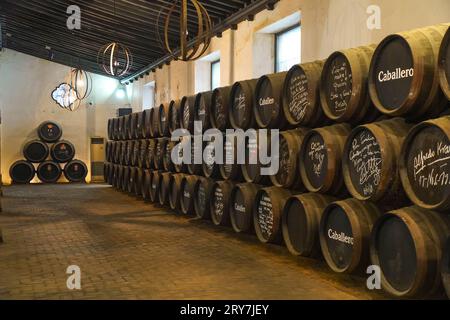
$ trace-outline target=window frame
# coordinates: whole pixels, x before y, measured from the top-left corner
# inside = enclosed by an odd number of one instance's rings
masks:
[[[286,33],[287,33],[297,28],[300,28],[300,33],[301,31],[301,23],[298,23],[293,25],[274,34],[274,73],[282,72],[278,70],[277,71],[278,63],[278,47],[279,37]]]
[[[211,91],[214,90],[213,85],[213,70],[215,65],[219,65],[219,72],[220,70],[221,64],[220,66],[221,59],[217,59],[219,60],[211,61],[210,66],[210,85]],[[220,87],[220,82],[219,85]]]

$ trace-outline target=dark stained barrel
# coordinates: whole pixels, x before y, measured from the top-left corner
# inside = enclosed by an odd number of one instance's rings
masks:
[[[60,163],[64,163],[68,162],[74,158],[75,154],[75,148],[74,146],[71,142],[64,140],[60,141],[59,141],[52,145],[50,152],[51,156],[53,160]]]
[[[159,106],[158,117],[158,132],[160,137],[164,137],[169,136],[169,105],[168,103],[164,103]]]
[[[179,114],[180,118],[180,127],[187,130],[191,133],[193,133],[194,129],[195,109],[195,102],[196,96],[186,96],[181,99]]]
[[[169,186],[169,204],[171,209],[176,211],[179,212],[181,211],[181,183],[183,179],[186,176],[183,174],[173,174],[170,179]]]
[[[159,203],[159,190],[161,186],[162,171],[161,173],[161,171],[153,170],[155,171],[150,171],[150,181],[151,181],[149,197],[150,195],[150,202],[155,203]]]
[[[230,102],[229,115],[230,125],[235,129],[241,129],[245,130],[249,128],[255,128],[255,120],[253,114],[253,110],[254,94],[256,86],[258,80],[256,79],[250,80],[237,82],[232,86],[230,94]]]
[[[187,163],[184,158],[184,151],[189,152],[190,148],[189,144],[191,139],[187,136],[183,136],[185,137],[181,137],[179,141],[177,142],[175,147],[173,147],[177,149],[173,153],[174,158],[170,159],[173,163],[174,168],[175,172],[180,173],[185,173],[188,171],[187,168]]]
[[[216,150],[214,140],[215,142],[215,137],[211,137],[211,141],[205,142],[204,153],[203,151],[204,156],[202,168],[203,172],[203,176],[207,177],[208,178],[215,178],[219,176],[219,166],[217,162],[218,162],[216,158]]]
[[[315,129],[309,132],[304,139],[301,147],[300,156],[300,161],[303,165],[300,166],[300,172],[304,186],[311,192],[316,192],[334,195],[346,195],[347,193],[344,184],[341,166],[341,160],[345,143],[347,138],[351,131],[351,127],[347,124],[339,124],[337,125]]]
[[[202,219],[206,219],[210,218],[210,206],[211,200],[210,202],[212,190],[215,181],[212,179],[200,177],[197,181],[194,187],[194,207],[196,216]]]
[[[371,63],[369,81],[370,96],[376,107],[382,112],[391,116],[401,116],[413,120],[428,119],[438,116],[447,106],[447,101],[439,87],[438,60],[439,48],[448,26],[443,24],[391,35],[387,37],[380,43],[375,52]]]
[[[24,147],[23,150],[23,154],[25,158],[29,161],[34,163],[38,163],[42,162],[46,160],[49,154],[49,150],[48,145],[44,142],[37,140],[36,140],[28,142]]]
[[[108,140],[112,140],[114,139],[113,136],[113,119],[108,119],[107,126],[107,132]]]
[[[211,212],[211,219],[214,224],[218,226],[226,226],[230,225],[230,201],[231,192],[234,186],[233,182],[227,181],[218,181],[214,183],[211,192],[210,204]]]
[[[449,116],[423,122],[412,129],[404,141],[399,162],[400,168],[400,174],[403,186],[409,198],[417,205],[430,210],[445,211],[450,209],[450,118]]]
[[[105,145],[105,158],[107,162],[110,162],[111,160],[110,155],[112,146],[112,142],[111,141],[107,141]]]
[[[365,271],[369,264],[370,252],[369,254],[370,237],[373,226],[375,222],[383,213],[371,202],[365,202],[355,199],[346,199],[348,200],[334,202],[328,206],[323,212],[320,222],[320,227],[319,232],[321,249],[324,257],[329,267],[334,271],[340,273],[351,273]]]
[[[194,118],[195,121],[201,122],[203,132],[211,127],[210,117],[211,111],[212,93],[211,91],[205,92],[197,94],[195,99]],[[195,133],[198,134],[200,133]]]
[[[444,249],[442,257],[441,270],[443,284],[446,291],[448,297],[450,298],[450,238],[448,238],[445,246]]]
[[[159,121],[159,108],[154,107],[154,108],[151,109],[153,110],[151,113],[151,123],[152,131],[151,136],[155,138],[160,137],[159,132],[159,127],[158,129]]]
[[[146,168],[146,153],[148,149],[148,147],[149,141],[144,139],[143,139],[139,141],[139,148],[137,151],[137,166],[141,168]]]
[[[123,171],[122,181],[121,182],[121,186],[120,190],[123,192],[128,192],[128,186],[130,182],[131,171],[131,167],[127,166],[124,166]]]
[[[161,173],[161,175],[159,181],[159,202],[161,206],[168,205],[169,203],[170,184],[171,178],[173,174],[171,173]]]
[[[326,60],[323,68],[320,85],[320,94],[323,110],[327,117],[338,122],[347,122],[356,124],[361,123],[367,123],[374,120],[379,116],[379,112],[373,105],[370,99],[368,89],[368,73],[375,46],[373,45],[343,50],[335,52]]]
[[[226,130],[230,125],[230,119],[229,110],[230,104],[229,99],[230,101],[230,95],[231,87],[220,87],[222,88],[217,88],[213,91],[211,99],[210,114],[210,122],[212,127],[222,131]]]
[[[129,140],[133,139],[132,132],[132,114],[129,114],[124,117],[124,138],[125,140]]]
[[[199,178],[198,176],[189,175],[185,175],[181,181],[180,190],[180,209],[182,213],[186,215],[190,215],[194,214],[194,195],[195,197],[194,189],[197,182]]]
[[[143,196],[144,184],[145,174],[144,170],[140,168],[136,168],[135,185],[134,189],[135,195],[139,198],[144,198]]]
[[[142,183],[142,188],[141,193],[142,191],[142,197],[144,201],[148,202],[151,200],[150,195],[150,193],[152,185],[152,178],[151,171],[146,169],[141,169],[143,170]]]
[[[143,111],[143,121],[142,136],[147,139],[151,138],[153,134],[152,117],[153,109],[147,109]]]
[[[121,165],[116,165],[116,171],[115,175],[114,186],[117,190],[121,190],[122,186],[123,177],[124,173],[124,167]]]
[[[114,140],[116,141],[120,139],[119,132],[119,118],[113,118],[112,120],[113,126],[113,130],[112,134],[113,134],[112,140]]]
[[[241,181],[242,179],[242,170],[238,160],[238,150],[237,146],[238,140],[236,136],[232,135],[226,135],[224,139],[223,164],[219,164],[219,172],[222,180]]]
[[[166,144],[166,145],[163,156],[163,162],[162,169],[165,171],[174,172],[175,170],[174,164],[172,160],[172,151],[174,147],[178,144],[178,142],[172,141],[168,141]]]
[[[344,148],[343,163],[343,168],[344,180],[347,188],[353,197],[362,200],[369,200],[373,202],[381,202],[396,208],[405,204],[407,199],[402,187],[397,163],[400,156],[402,144],[409,131],[412,126],[405,123],[404,119],[400,118],[378,122],[357,127],[352,132],[348,138]]]
[[[40,164],[36,170],[38,178],[44,183],[55,183],[58,181],[62,174],[62,170],[59,164],[55,162],[51,161],[47,161],[40,163]]]
[[[140,130],[139,117],[139,113],[137,112],[131,114],[131,136],[132,139],[138,139],[140,135]]]
[[[274,161],[276,161],[275,156],[270,154],[271,146],[271,141],[273,133],[272,131],[267,131],[267,135],[262,135],[261,132],[255,131],[251,133],[249,131],[245,142],[245,163],[241,165],[242,174],[246,182],[265,185],[270,183],[270,175],[264,174],[263,169],[266,170],[270,165]],[[267,152],[262,152],[260,147],[262,138],[267,139]],[[272,162],[268,164],[263,164],[263,160],[262,157],[268,157]]]
[[[324,63],[323,61],[313,61],[315,62],[306,63],[298,65],[294,65],[287,74],[283,86],[283,93],[282,104],[285,116],[288,123],[293,126],[315,127],[327,125],[330,121],[325,115],[322,109],[320,99],[319,83]]]
[[[279,156],[274,159],[279,161],[279,169],[277,174],[269,176],[273,185],[284,188],[304,191],[304,187],[300,177],[299,162],[300,147],[308,131],[307,129],[299,128],[294,130],[282,132],[280,133],[279,146]]]
[[[321,257],[321,252],[319,234],[319,225],[324,209],[331,203],[337,200],[336,198],[315,193],[309,193],[290,197],[283,209],[282,222],[282,232],[284,241],[290,253],[297,256],[312,257]]]
[[[449,27],[442,41],[439,53],[438,64],[438,72],[440,83],[441,88],[444,93],[450,102],[450,27]]]
[[[134,194],[135,192],[136,180],[137,168],[135,167],[129,167],[129,174],[128,179],[129,179],[126,187],[126,191],[130,194]]]
[[[68,181],[76,183],[83,182],[84,182],[88,173],[88,169],[86,165],[83,161],[75,159],[67,163],[64,167],[64,175]]]
[[[199,135],[195,136],[193,136],[191,140],[191,163],[186,165],[187,169],[187,172],[191,175],[201,175],[203,172],[203,136]],[[197,154],[197,160],[195,157]]]
[[[135,146],[137,142],[136,140],[130,140],[128,141],[127,142],[127,147],[125,163],[127,165],[133,166],[133,161],[135,150]]]
[[[45,121],[39,125],[37,132],[40,139],[45,142],[52,143],[58,141],[61,137],[63,132],[61,126],[55,122],[53,121]]]
[[[20,160],[13,163],[10,168],[9,173],[13,183],[24,184],[30,183],[33,179],[35,175],[35,169],[32,163],[22,160]]]
[[[372,264],[380,266],[382,274],[382,286],[385,291],[394,296],[410,298],[432,296],[442,291],[441,266],[441,259],[445,243],[450,234],[450,223],[448,215],[442,214],[417,207],[408,207],[389,212],[377,220],[373,229],[371,241],[371,258]]]
[[[154,162],[156,154],[157,140],[158,139],[150,139],[146,141],[148,141],[147,150],[145,153],[145,168],[154,168]]]
[[[259,240],[263,243],[282,243],[282,235],[281,222],[283,209],[287,201],[292,195],[291,191],[277,187],[269,187],[258,190],[255,199],[253,220],[256,234]]]
[[[262,186],[250,183],[244,183],[240,184],[237,184],[232,190],[230,198],[230,216],[231,224],[235,232],[239,233],[243,232],[250,233],[254,231],[253,222],[253,213],[256,195],[258,191],[262,188]]]
[[[158,170],[163,168],[163,160],[166,149],[167,144],[170,140],[167,138],[158,138],[156,142],[155,150],[154,154],[153,163],[153,168],[157,169]]]
[[[120,140],[124,140],[126,139],[125,124],[125,116],[120,116],[118,119],[118,139]]]
[[[258,127],[263,128],[283,129],[287,127],[288,124],[282,106],[282,91],[287,72],[278,73],[262,76],[258,81],[255,90],[253,106],[254,117]]]
[[[169,113],[168,117],[169,123],[169,132],[172,134],[176,129],[180,128],[180,105],[181,101],[179,100],[175,100],[177,101],[172,100],[169,105]]]

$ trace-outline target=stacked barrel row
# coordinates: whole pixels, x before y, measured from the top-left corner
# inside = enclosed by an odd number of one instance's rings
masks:
[[[60,179],[63,174],[69,182],[80,182],[84,181],[88,171],[87,167],[82,161],[74,159],[75,155],[75,147],[71,142],[64,140],[60,140],[63,132],[61,126],[54,122],[50,121],[45,121],[39,125],[37,132],[39,139],[34,140],[27,142],[23,148],[23,155],[26,160],[20,160],[13,163],[10,168],[10,176],[13,183],[26,184],[31,182],[34,178],[36,174],[42,183],[55,183]],[[36,169],[34,164],[38,164]],[[65,164],[62,169],[61,164]]]
[[[444,242],[450,235],[450,219],[445,213],[450,209],[450,120],[448,116],[450,95],[450,31],[447,23],[389,36],[379,44],[334,52],[327,60],[293,66],[289,72],[267,75],[255,80],[241,81],[231,86],[170,102],[148,112],[151,120],[146,122],[145,112],[110,120],[109,160],[106,169],[108,181],[119,189],[129,191],[183,213],[211,219],[215,225],[231,226],[235,231],[254,233],[264,243],[285,243],[291,254],[309,257],[323,257],[333,271],[343,273],[364,272],[372,264],[380,267],[383,288],[392,295],[403,297],[431,296],[441,293],[443,281],[449,291],[449,248],[444,250]],[[224,132],[228,129],[268,129],[268,137],[275,135],[274,129],[281,129],[278,154],[269,155],[272,162],[279,161],[280,167],[276,174],[265,176],[262,170],[270,166],[259,154],[261,135],[250,136],[238,145],[245,148],[245,164],[216,164],[206,160],[215,156],[215,140],[194,144],[190,143],[209,128],[214,128]],[[205,159],[203,164],[173,164],[172,148],[188,143],[193,154],[200,148]],[[178,127],[194,134],[191,138],[172,141],[168,138]],[[232,143],[224,145],[225,159],[236,159],[236,150]],[[202,122],[202,129],[194,128],[194,121]],[[136,158],[131,155],[140,150],[142,159]],[[250,158],[257,159],[256,164],[249,164]],[[138,129],[140,122],[145,128]]]

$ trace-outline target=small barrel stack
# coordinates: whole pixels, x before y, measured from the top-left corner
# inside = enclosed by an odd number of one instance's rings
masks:
[[[68,182],[84,182],[88,173],[88,169],[85,163],[80,160],[74,159],[76,153],[75,146],[69,141],[61,139],[63,132],[61,126],[55,122],[51,121],[45,121],[39,125],[37,131],[38,139],[27,142],[24,146],[22,152],[25,159],[16,161],[11,165],[9,173],[13,183],[24,184],[28,184],[37,176],[41,183],[57,183],[63,174]],[[108,128],[113,126],[112,121],[108,123]]]
[[[116,188],[150,202],[169,207],[179,214],[211,220],[213,225],[232,228],[235,232],[253,234],[261,243],[284,244],[292,255],[322,259],[334,272],[364,274],[370,265],[380,266],[383,290],[396,297],[414,297],[433,296],[446,289],[449,293],[450,226],[450,117],[443,114],[448,113],[450,94],[450,24],[442,24],[388,36],[380,44],[342,50],[332,53],[328,59],[295,65],[287,72],[265,75],[259,79],[240,81],[230,86],[172,101],[148,112],[151,121],[138,114],[109,120],[106,180]],[[171,139],[178,128],[191,133],[191,137]],[[233,135],[227,129],[246,129],[244,137]],[[195,120],[202,124],[202,132],[195,130]],[[212,127],[216,133],[200,134]],[[35,149],[45,153],[45,148],[37,144]],[[188,155],[201,161],[190,163]],[[133,127],[143,122],[142,131]],[[27,163],[21,163],[26,177]]]

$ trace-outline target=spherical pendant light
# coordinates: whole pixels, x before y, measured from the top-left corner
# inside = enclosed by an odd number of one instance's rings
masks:
[[[126,75],[129,71],[132,65],[132,56],[130,50],[124,45],[120,43],[116,42],[111,43],[107,44],[101,48],[98,54],[97,61],[101,68],[108,74],[114,77],[120,77]]]
[[[74,91],[79,101],[88,98],[92,91],[92,79],[91,74],[85,71],[78,68],[73,68],[70,73],[70,84]]]

